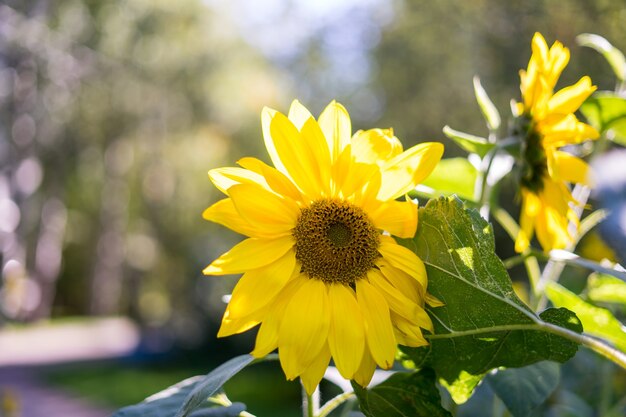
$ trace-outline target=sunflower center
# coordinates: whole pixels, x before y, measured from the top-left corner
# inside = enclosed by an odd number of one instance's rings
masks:
[[[378,249],[380,242],[380,235],[365,212],[360,208],[348,202],[334,199],[323,199],[313,202],[309,207],[302,209],[293,232],[295,242],[296,259],[300,262],[302,270],[308,277],[321,280],[328,283],[342,283],[348,285],[365,276],[368,270],[374,267],[375,260],[380,256]]]
[[[534,192],[542,191],[543,187],[544,177],[547,176],[547,157],[543,146],[541,133],[536,130],[530,117],[522,117],[518,119],[520,133],[525,136],[522,141],[521,156],[521,176],[520,181],[522,186]]]

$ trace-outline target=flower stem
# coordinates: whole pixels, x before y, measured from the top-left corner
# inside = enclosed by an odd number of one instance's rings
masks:
[[[346,401],[354,397],[355,396],[354,392],[345,392],[338,395],[332,399],[327,402],[319,411],[318,417],[325,417],[329,415],[333,410]]]
[[[303,407],[303,417],[316,417],[319,410],[319,387],[316,388],[312,395],[309,395],[303,385],[302,387]]]

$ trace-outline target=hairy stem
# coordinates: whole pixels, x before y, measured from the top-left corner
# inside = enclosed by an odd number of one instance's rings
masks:
[[[356,396],[353,392],[345,392],[338,395],[327,402],[320,410],[317,417],[325,417],[329,415],[333,410],[346,401]]]

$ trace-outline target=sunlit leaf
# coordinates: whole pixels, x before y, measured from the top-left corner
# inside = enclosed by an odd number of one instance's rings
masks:
[[[401,348],[417,364],[433,367],[439,376],[445,379],[449,384],[461,378],[463,371],[477,376],[497,367],[521,367],[543,360],[563,362],[572,357],[577,350],[577,344],[550,332],[553,325],[563,327],[575,332],[581,332],[582,328],[579,321],[573,313],[565,309],[550,309],[537,316],[515,295],[510,279],[501,261],[496,255],[492,228],[475,210],[467,210],[457,198],[441,198],[430,202],[420,210],[418,231],[414,239],[400,241],[406,246],[416,252],[426,264],[429,282],[428,290],[446,305],[427,309],[433,320],[436,334],[428,336],[431,346],[420,348]]]
[[[621,322],[617,320],[609,310],[595,306],[584,301],[579,296],[557,283],[551,282],[546,287],[546,294],[555,306],[567,308],[575,312],[582,322],[585,332],[591,335],[602,338],[612,343],[619,349],[626,353],[626,328]]]
[[[473,135],[452,129],[448,126],[443,127],[443,133],[458,144],[463,149],[471,153],[475,153],[482,157],[484,157],[495,145],[488,142],[485,138]]]
[[[626,282],[610,275],[594,273],[589,276],[587,284],[587,295],[589,299],[595,302],[618,303],[622,304],[626,306]]]
[[[544,402],[558,386],[560,378],[560,370],[559,365],[553,362],[544,361],[521,368],[499,370],[495,373],[490,375],[485,379],[493,390],[503,402],[514,417],[522,417],[529,416],[531,412]]]
[[[477,169],[465,158],[452,158],[448,159],[444,159],[439,162],[434,170],[422,184],[432,188],[440,195],[450,195],[455,194],[462,198],[470,200],[474,199],[474,191],[477,175]]]
[[[497,130],[500,126],[501,122],[501,118],[499,113],[497,109],[491,100],[482,86],[479,77],[475,76],[473,79],[474,90],[477,102],[478,103],[484,118],[487,123],[488,128],[492,131]]]
[[[607,40],[603,37],[595,34],[584,33],[577,36],[576,40],[579,45],[592,48],[601,54],[608,61],[616,76],[620,81],[624,81],[626,78],[626,59],[621,51],[615,47]]]
[[[622,145],[626,145],[626,99],[617,95],[612,92],[603,91],[595,93],[582,104],[580,110],[591,125],[599,131],[606,133],[608,138]]]
[[[446,382],[445,379],[441,379],[440,382],[450,394],[453,400],[457,404],[462,404],[471,398],[474,391],[483,379],[484,375],[473,375],[465,371],[461,371],[458,378],[451,383]]]
[[[450,413],[441,406],[440,396],[435,384],[435,373],[428,368],[418,372],[408,373],[396,373],[383,382],[370,389],[365,389],[353,382],[354,391],[358,399],[361,410],[367,417],[451,417]]]

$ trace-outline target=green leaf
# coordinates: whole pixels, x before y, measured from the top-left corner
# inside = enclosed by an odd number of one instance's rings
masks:
[[[461,370],[458,378],[450,384],[443,379],[439,381],[447,390],[450,394],[454,402],[459,405],[467,402],[472,395],[475,389],[483,379],[484,375],[473,375]]]
[[[459,197],[470,200],[474,199],[474,191],[477,175],[477,169],[465,158],[452,158],[448,159],[444,159],[439,162],[434,170],[422,184],[432,188],[442,195],[446,195],[457,194]]]
[[[622,145],[626,146],[626,99],[617,95],[612,92],[604,91],[595,93],[583,103],[579,109],[592,126],[602,133],[606,133],[608,138]]]
[[[484,118],[490,131],[495,131],[500,127],[501,121],[500,114],[482,86],[479,77],[475,76],[473,79],[474,90],[477,102],[478,103]]]
[[[577,344],[553,333],[554,325],[576,332],[582,332],[581,324],[573,313],[565,309],[548,309],[538,317],[515,295],[511,281],[501,261],[495,253],[495,245],[491,226],[474,210],[467,210],[457,198],[442,198],[430,201],[420,210],[418,231],[414,239],[402,240],[402,244],[413,250],[424,262],[427,269],[429,284],[428,290],[446,305],[427,309],[433,320],[435,334],[426,336],[431,343],[429,347],[401,349],[416,363],[433,367],[438,375],[450,384],[459,379],[464,371],[474,375],[480,375],[500,366],[511,367],[521,367],[543,360],[566,361],[577,352]]]
[[[451,417],[450,413],[441,406],[441,399],[435,383],[435,373],[429,369],[424,369],[418,372],[410,373],[396,373],[383,382],[370,389],[365,389],[353,382],[352,384],[362,412],[368,417]]]
[[[151,396],[142,402],[138,404],[122,408],[115,413],[112,417],[171,417],[176,413],[185,399],[190,393],[205,377],[203,376],[196,376],[184,380],[158,393]],[[226,407],[220,406],[204,409],[203,416],[224,417],[233,417],[237,416],[246,409],[245,405],[241,403],[234,403]]]
[[[454,130],[448,126],[443,127],[443,133],[448,137],[457,143],[460,147],[469,152],[478,154],[482,159],[495,145],[488,142],[485,138]]]
[[[205,402],[208,398],[212,396],[232,377],[244,368],[254,360],[253,356],[246,354],[234,358],[226,362],[208,374],[195,385],[178,410],[175,417],[185,417]]]
[[[503,402],[514,417],[524,417],[529,415],[551,395],[558,386],[560,378],[560,369],[557,363],[547,361],[543,361],[522,368],[512,369],[505,369],[499,370],[494,374],[489,375],[486,379],[490,386],[493,390]]]
[[[591,301],[597,302],[618,303],[626,306],[626,282],[623,281],[611,275],[594,273],[589,276],[587,284],[587,295]]]
[[[621,51],[613,46],[610,42],[600,35],[584,33],[577,36],[576,40],[579,45],[592,48],[604,56],[612,68],[616,76],[620,81],[624,81],[626,78],[626,59]]]
[[[549,282],[546,286],[546,295],[555,306],[565,307],[575,312],[582,322],[586,333],[602,338],[612,343],[619,349],[626,353],[626,328],[613,315],[609,310],[595,306],[584,301],[577,295],[555,282]]]

